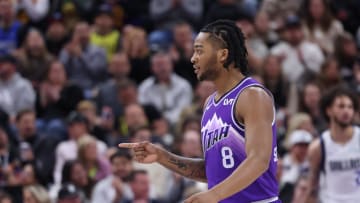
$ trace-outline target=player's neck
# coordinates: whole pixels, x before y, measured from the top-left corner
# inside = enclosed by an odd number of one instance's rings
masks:
[[[217,91],[217,97],[219,98],[224,94],[225,94],[235,86],[246,76],[243,75],[237,70],[233,68],[229,68],[229,70],[224,70],[218,78],[218,79],[214,81]]]
[[[330,126],[330,134],[333,141],[340,144],[344,144],[346,143],[352,138],[353,134],[353,130],[354,130],[352,125],[350,125],[346,127],[345,128],[336,124],[334,124]]]

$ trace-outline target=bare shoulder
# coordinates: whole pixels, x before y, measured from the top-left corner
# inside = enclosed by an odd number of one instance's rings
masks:
[[[318,138],[314,140],[309,146],[308,150],[308,154],[309,158],[320,158],[321,154],[321,146],[320,139]]]
[[[249,118],[252,117],[257,120],[261,119],[262,120],[273,120],[274,116],[274,105],[273,100],[271,96],[266,90],[261,87],[253,86],[255,87],[249,87],[243,90],[240,94],[237,100],[236,105],[237,118],[240,122],[244,122],[246,116],[247,117]]]
[[[249,87],[243,90],[239,96],[238,101],[237,103],[243,108],[250,108],[253,106],[262,105],[257,107],[263,107],[263,106],[267,107],[271,107],[271,111],[272,110],[273,104],[273,100],[271,96],[266,90],[261,87],[255,86],[251,87]]]

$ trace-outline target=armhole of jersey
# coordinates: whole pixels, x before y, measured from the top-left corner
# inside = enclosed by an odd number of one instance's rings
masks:
[[[276,112],[274,102],[274,98],[270,91],[268,90],[263,86],[259,84],[250,84],[242,89],[236,96],[235,102],[232,105],[232,114],[231,116],[237,127],[240,127],[240,129],[245,129],[245,127],[243,123],[240,123],[236,117],[236,104],[240,95],[244,89],[248,88],[249,87],[256,87],[260,88],[264,91],[270,96],[273,103],[273,116],[272,125],[274,125],[276,116]]]
[[[213,98],[216,92],[213,93],[209,96],[208,97],[204,105],[203,106],[203,111],[205,111],[205,109],[213,103]]]
[[[325,165],[325,157],[326,159],[325,155],[326,157],[325,149],[325,145],[323,136],[321,134],[320,139],[320,147],[321,151],[320,149],[321,154],[320,165],[320,172],[324,172],[322,173],[326,174]]]

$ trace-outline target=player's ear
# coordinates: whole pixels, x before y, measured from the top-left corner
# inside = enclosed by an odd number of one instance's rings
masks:
[[[221,63],[225,63],[226,59],[227,60],[229,52],[228,49],[222,49],[220,50],[219,51],[219,55],[220,55],[219,59]]]

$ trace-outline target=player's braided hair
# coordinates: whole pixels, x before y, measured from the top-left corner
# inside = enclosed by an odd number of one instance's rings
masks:
[[[245,38],[241,30],[236,25],[234,21],[228,20],[218,20],[214,22],[207,25],[201,29],[201,32],[209,33],[210,34],[209,38],[220,48],[224,48],[228,49],[229,53],[228,57],[225,62],[224,65],[225,68],[228,68],[230,64],[234,62],[235,68],[239,68],[242,74],[247,75],[248,71],[247,50],[245,46]]]

